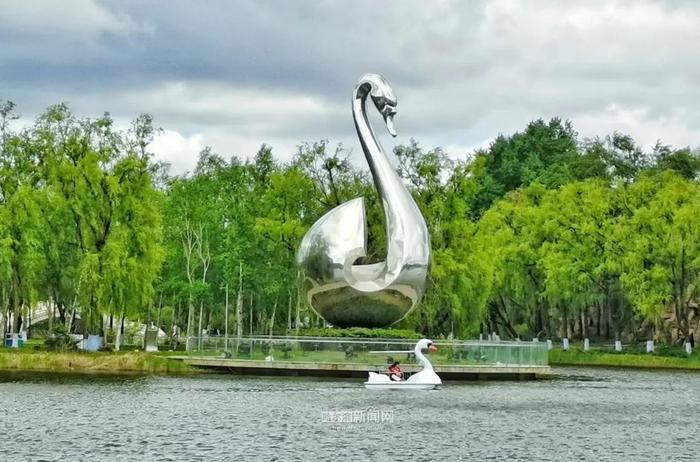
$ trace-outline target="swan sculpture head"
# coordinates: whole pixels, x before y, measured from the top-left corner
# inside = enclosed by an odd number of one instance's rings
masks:
[[[388,130],[392,137],[396,137],[397,134],[393,126],[393,118],[396,114],[397,100],[392,88],[386,79],[382,76],[378,74],[366,74],[359,80],[356,90],[356,96],[363,97],[362,92],[369,92],[369,95],[376,108],[383,118]]]
[[[391,86],[384,77],[377,74],[366,74],[358,82],[353,92],[352,109],[357,133],[384,210],[387,235],[387,253],[384,261],[368,264],[356,264],[358,259],[366,256],[367,233],[366,216],[363,198],[356,198],[339,205],[317,220],[303,238],[296,258],[302,277],[302,291],[311,307],[328,322],[340,327],[360,326],[367,327],[380,327],[399,322],[416,307],[424,293],[430,257],[430,242],[426,223],[414,200],[384,153],[368,119],[366,102],[371,101],[383,118],[390,135],[396,136],[393,123],[397,105],[397,99]]]

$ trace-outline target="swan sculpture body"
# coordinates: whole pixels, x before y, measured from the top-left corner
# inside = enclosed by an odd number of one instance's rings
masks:
[[[393,124],[397,101],[390,84],[379,74],[367,74],[360,79],[353,93],[352,110],[357,133],[384,210],[387,233],[387,255],[383,262],[355,266],[356,259],[366,256],[367,227],[364,200],[360,197],[341,204],[322,216],[304,236],[297,255],[297,261],[303,278],[302,287],[309,304],[326,321],[340,327],[356,326],[373,327],[387,326],[401,320],[414,309],[424,293],[430,256],[430,239],[425,221],[413,199],[387,158],[369,123],[367,111],[367,101],[371,101],[382,116],[390,134],[396,136]]]
[[[434,389],[442,384],[440,377],[436,374],[430,362],[423,354],[423,350],[435,351],[435,347],[432,341],[427,339],[423,339],[418,341],[415,347],[414,352],[416,358],[423,368],[421,371],[413,374],[405,381],[397,381],[391,380],[387,374],[369,372],[369,379],[364,384],[367,389],[412,389],[427,390]]]

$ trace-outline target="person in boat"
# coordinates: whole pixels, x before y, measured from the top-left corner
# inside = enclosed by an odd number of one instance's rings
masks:
[[[395,361],[389,368],[388,370],[389,376],[393,381],[402,381],[403,379],[403,373],[401,370],[399,361]]]

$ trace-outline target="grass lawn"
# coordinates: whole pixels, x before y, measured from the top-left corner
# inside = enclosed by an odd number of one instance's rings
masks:
[[[102,373],[192,373],[196,370],[179,361],[169,359],[162,356],[141,352],[69,352],[61,353],[57,352],[37,351],[29,349],[17,349],[0,348],[0,371],[7,370]]]
[[[580,349],[575,348],[565,352],[561,349],[554,349],[549,352],[549,365],[554,366],[598,366],[617,367],[673,369],[700,369],[700,354],[695,352],[689,356],[674,351],[672,356],[661,353],[618,353],[607,350],[592,350],[585,352]]]

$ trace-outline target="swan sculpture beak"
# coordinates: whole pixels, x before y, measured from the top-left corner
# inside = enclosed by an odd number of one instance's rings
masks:
[[[391,135],[392,137],[396,137],[397,133],[394,128],[393,123],[393,118],[394,114],[390,114],[385,117],[385,121],[388,131]]]
[[[385,123],[387,127],[388,131],[392,137],[396,137],[397,133],[394,128],[393,123],[393,117],[394,117],[396,113],[395,109],[391,108],[388,109],[388,110],[383,113]]]
[[[428,349],[431,352],[437,352],[438,349],[436,345],[432,344],[431,344]]]

